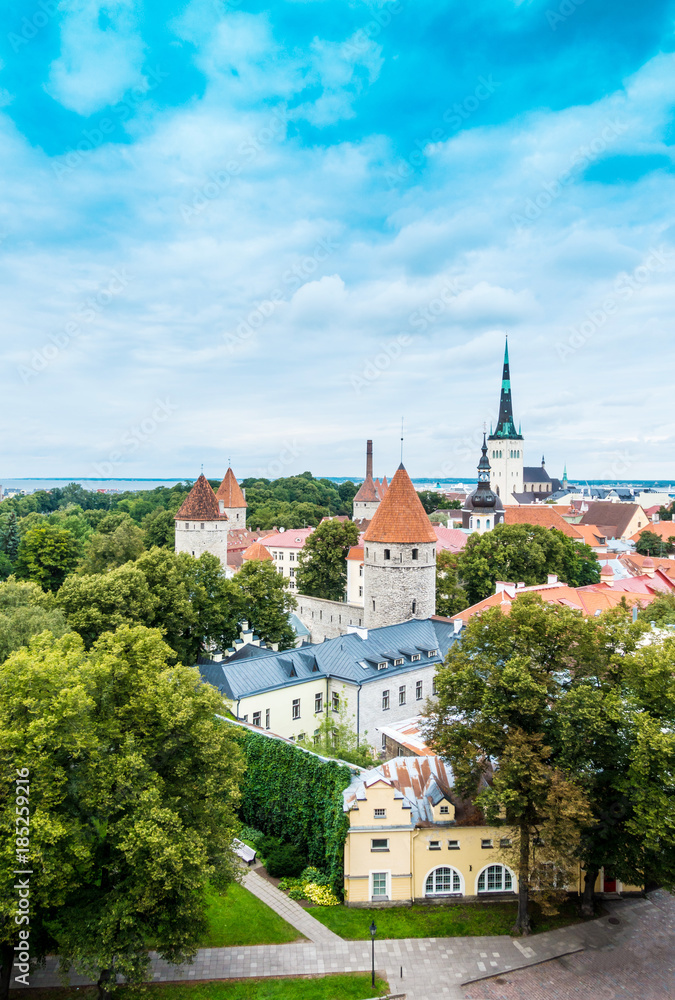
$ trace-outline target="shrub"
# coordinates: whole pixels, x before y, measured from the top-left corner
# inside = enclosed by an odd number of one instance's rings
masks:
[[[303,886],[294,886],[289,890],[288,895],[290,899],[298,901],[308,899],[307,895]]]
[[[310,866],[304,869],[300,876],[300,882],[304,884],[311,883],[320,886],[330,887],[331,884],[329,876],[323,873],[315,867]]]
[[[281,844],[269,853],[263,850],[266,860],[266,867],[269,874],[273,877],[281,877],[285,876],[298,877],[306,866],[306,858],[298,848],[289,844]]]
[[[263,832],[252,827],[247,826],[243,826],[239,834],[239,839],[252,844],[258,850],[258,843],[264,836]]]
[[[269,835],[264,835],[259,838],[256,844],[256,848],[261,856],[266,859],[283,845],[279,838]]]
[[[328,887],[315,885],[317,884],[309,883],[304,886],[304,893],[306,898],[317,905],[328,906],[339,905],[339,901],[332,891]]]

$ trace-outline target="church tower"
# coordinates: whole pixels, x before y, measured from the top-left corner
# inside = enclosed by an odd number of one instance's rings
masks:
[[[227,565],[227,542],[229,521],[222,501],[218,500],[210,484],[202,473],[175,516],[175,553],[185,552],[198,558],[206,551],[218,557],[224,569]]]
[[[366,476],[353,501],[353,520],[361,519],[368,520],[372,519],[380,504],[380,497],[373,479],[373,453],[372,440],[367,440]]]
[[[229,531],[246,529],[247,504],[242,490],[229,466],[227,472],[216,494],[216,499],[222,503],[229,522],[228,527]]]
[[[491,486],[490,475],[490,463],[487,456],[488,450],[484,433],[481,458],[478,465],[478,484],[476,490],[466,499],[462,512],[463,521],[462,528],[482,534],[504,521],[504,509],[501,499],[496,495]]]
[[[437,537],[407,472],[401,463],[364,536],[364,614],[366,627],[374,628],[406,621],[412,618],[426,619],[435,613],[436,583],[436,553]]]
[[[511,389],[510,371],[507,338],[505,349],[498,424],[494,432],[489,434],[489,463],[492,469],[492,485],[505,504],[512,502],[512,493],[522,493],[524,489],[524,472],[523,437],[520,431],[516,431],[513,415]]]

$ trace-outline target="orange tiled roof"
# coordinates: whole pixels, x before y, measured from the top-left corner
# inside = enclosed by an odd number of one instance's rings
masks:
[[[362,562],[364,558],[364,550],[363,546],[356,545],[350,548],[347,557],[348,560],[356,560]]]
[[[225,508],[246,508],[247,504],[242,491],[230,467],[228,469],[225,476],[216,494],[218,500],[222,500],[224,504]]]
[[[644,572],[643,568],[644,562],[648,557],[635,553],[628,553],[619,557],[619,561],[624,565],[632,575],[643,576]],[[666,574],[669,578],[675,582],[675,559],[652,557],[651,560],[655,568]]]
[[[405,468],[401,465],[392,480],[364,536],[364,541],[398,543],[413,543],[436,542],[436,535],[417,493]]]
[[[272,561],[272,555],[265,546],[258,541],[255,541],[242,553],[242,561],[254,560],[265,561]]]
[[[224,520],[228,520],[227,514],[221,514],[217,497],[205,476],[201,474],[190,492],[173,519],[178,520],[184,519],[193,520]]]
[[[379,500],[376,486],[371,477],[367,476],[354,498],[354,501],[369,502],[375,502]]]
[[[643,532],[648,531],[658,535],[664,541],[668,541],[669,537],[675,536],[675,521],[660,521],[655,523],[653,522],[648,523],[645,527],[636,533],[631,538],[635,543]]]
[[[522,588],[511,593],[503,592],[491,596],[454,616],[452,620],[461,620],[466,622],[474,615],[492,607],[498,606],[504,614],[510,613],[512,603],[523,593],[537,593],[545,602],[579,609],[584,616],[593,616],[599,611],[605,611],[618,606],[623,598],[629,606],[635,605],[646,606],[656,597],[657,593],[632,593],[611,588],[602,584],[594,585],[589,588],[573,588],[563,585]]]
[[[585,543],[593,547],[598,547],[607,543],[607,538],[597,525],[578,524],[573,526],[577,532],[582,536]]]
[[[504,521],[507,525],[512,524],[526,524],[540,526],[550,529],[555,528],[570,538],[578,539],[583,537],[576,527],[566,522],[552,505],[527,505],[523,506],[505,505],[505,516]]]

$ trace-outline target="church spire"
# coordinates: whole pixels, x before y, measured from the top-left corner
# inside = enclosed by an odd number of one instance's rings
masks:
[[[522,439],[522,434],[516,432],[513,416],[508,345],[508,336],[505,346],[503,371],[498,424],[495,431],[490,436],[490,440],[501,439],[518,440]]]

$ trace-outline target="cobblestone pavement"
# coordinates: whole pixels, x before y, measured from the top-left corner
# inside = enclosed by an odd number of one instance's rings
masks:
[[[590,945],[582,952],[555,959],[532,969],[521,969],[466,986],[462,993],[464,1000],[620,1000],[670,1000],[675,997],[675,897],[661,890],[650,894],[648,899],[627,908],[624,901],[606,904],[610,915],[620,920],[615,938],[604,945]],[[607,917],[595,923],[608,923]]]

